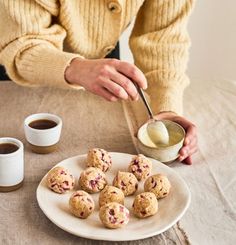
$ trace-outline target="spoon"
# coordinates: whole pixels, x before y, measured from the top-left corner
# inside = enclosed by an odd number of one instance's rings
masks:
[[[154,117],[154,115],[147,100],[145,95],[142,89],[136,84],[135,83],[138,92],[143,101],[146,108],[150,117],[151,121],[147,126],[147,131],[148,135],[152,142],[156,145],[167,145],[169,142],[169,134],[167,129],[164,123],[160,121],[157,121]]]
[[[169,134],[167,129],[165,125],[162,121],[154,121],[149,123],[148,123],[147,127],[147,131],[148,135],[152,142],[156,145],[168,145],[169,141]]]
[[[148,112],[150,119],[156,120],[154,118],[154,115],[150,107],[149,103],[148,103],[145,95],[142,89],[135,83],[134,83],[141,98],[142,98],[142,102],[143,101],[146,108]]]

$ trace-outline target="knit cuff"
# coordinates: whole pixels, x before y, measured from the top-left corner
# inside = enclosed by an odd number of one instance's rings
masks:
[[[81,86],[71,85],[66,82],[64,73],[66,69],[74,58],[83,58],[77,54],[70,53],[64,52],[53,47],[44,45],[39,45],[33,47],[28,50],[25,50],[20,56],[18,55],[16,59],[16,66],[20,76],[24,78],[28,81],[30,81],[30,84],[34,86],[47,86],[65,88],[74,88],[78,89],[82,88]]]
[[[170,75],[169,79],[166,77],[161,79],[160,76],[155,75],[155,73],[150,74],[146,75],[148,82],[148,86],[147,93],[149,94],[151,102],[151,106],[154,113],[155,114],[157,114],[163,111],[171,111],[177,113],[178,115],[182,115],[183,113],[183,93],[185,88],[189,83],[189,82],[188,78],[184,75],[180,77],[176,76],[172,77]]]
[[[171,111],[177,113],[178,115],[182,115],[183,113],[183,93],[176,89],[160,88],[154,93],[150,94],[151,102],[151,106],[154,113],[155,114],[157,114],[164,111]]]

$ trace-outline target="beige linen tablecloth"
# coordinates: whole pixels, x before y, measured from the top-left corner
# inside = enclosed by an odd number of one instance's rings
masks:
[[[189,186],[192,194],[192,199],[190,207],[185,216],[181,219],[180,224],[184,229],[187,234],[191,244],[202,245],[232,245],[236,244],[236,81],[206,81],[194,80],[186,91],[184,99],[185,115],[198,126],[199,146],[199,151],[194,157],[194,164],[190,166],[183,165],[179,163],[173,163],[169,166],[173,168],[185,179]],[[127,104],[124,108],[127,116],[129,128],[134,131],[146,120],[144,108],[141,102]],[[133,137],[134,143],[136,143],[135,137]],[[132,116],[133,120],[129,120]]]
[[[10,82],[2,82],[0,85],[0,137],[13,137],[17,138],[23,142],[25,146],[25,179],[24,186],[20,189],[16,191],[8,193],[0,193],[0,245],[7,244],[11,245],[18,244],[42,245],[53,244],[91,244],[101,245],[110,244],[112,242],[95,241],[74,236],[60,229],[49,220],[45,216],[38,206],[36,199],[36,189],[41,179],[47,172],[50,168],[63,159],[76,155],[86,153],[89,148],[94,147],[100,147],[110,151],[123,152],[135,154],[136,152],[126,119],[127,113],[127,108],[125,114],[121,103],[109,103],[98,97],[83,91],[69,91],[45,88],[33,89],[20,87]],[[25,140],[23,130],[23,122],[25,117],[32,113],[47,112],[59,115],[63,121],[63,127],[61,141],[57,151],[48,155],[40,155],[30,152]],[[152,244],[189,244],[184,232],[180,227],[180,223],[173,227],[161,235],[139,241],[115,243],[111,244],[137,244],[143,245]],[[188,169],[192,175],[195,169],[180,165],[179,168]],[[184,221],[191,228],[193,222],[189,219]],[[189,178],[186,173],[185,178]],[[192,209],[189,212],[191,216]]]

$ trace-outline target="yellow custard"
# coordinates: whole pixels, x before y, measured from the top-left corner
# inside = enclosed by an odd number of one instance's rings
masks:
[[[147,146],[154,148],[162,148],[171,146],[176,144],[180,142],[183,138],[183,133],[175,130],[177,129],[167,125],[166,126],[167,130],[169,135],[169,140],[167,144],[159,143],[154,143],[149,136],[148,131],[147,133],[147,128],[143,131],[140,138],[139,138],[142,143]]]

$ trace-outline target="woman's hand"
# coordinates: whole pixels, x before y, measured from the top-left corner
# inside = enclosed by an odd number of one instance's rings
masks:
[[[178,159],[178,160],[187,164],[192,164],[192,158],[191,156],[198,150],[197,141],[197,133],[196,126],[192,123],[183,117],[179,116],[176,114],[172,112],[162,112],[155,116],[156,119],[160,120],[165,119],[173,121],[179,124],[184,128],[186,132],[186,136],[184,142],[184,144],[179,153],[180,155]]]
[[[94,60],[74,58],[70,65],[65,72],[65,78],[69,84],[77,84],[83,87],[87,90],[91,92],[104,98],[109,101],[117,101],[118,99],[122,99],[127,100],[129,97],[133,100],[137,100],[139,96],[136,88],[134,82],[138,84],[141,88],[146,89],[148,84],[144,75],[135,65],[115,59],[98,59]]]

